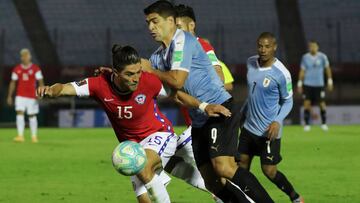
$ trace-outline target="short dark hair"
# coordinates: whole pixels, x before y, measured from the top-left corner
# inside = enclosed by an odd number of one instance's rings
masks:
[[[164,0],[158,0],[144,9],[144,14],[147,15],[151,14],[152,13],[156,13],[160,15],[161,17],[166,18],[170,16],[171,16],[175,19],[177,14],[173,5],[171,2]]]
[[[276,41],[276,38],[273,33],[269,32],[262,32],[259,36],[257,40],[258,41],[261,39],[267,38],[268,39],[272,39],[276,45],[277,42]]]
[[[121,72],[125,67],[125,66],[138,63],[142,60],[141,59],[138,53],[134,48],[130,46],[126,46],[122,47],[121,45],[115,44],[114,44],[112,48],[112,52],[113,68]]]
[[[177,13],[177,17],[187,17],[191,19],[195,22],[196,22],[196,19],[194,11],[192,7],[184,5],[185,4],[180,4],[176,6],[175,5],[175,9]]]

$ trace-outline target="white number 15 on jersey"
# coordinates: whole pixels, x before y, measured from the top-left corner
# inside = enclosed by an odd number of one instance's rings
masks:
[[[131,111],[130,110],[134,107],[130,106],[125,106],[123,107],[121,106],[116,107],[118,108],[118,118],[122,119],[126,118],[124,119],[131,119],[133,115]]]

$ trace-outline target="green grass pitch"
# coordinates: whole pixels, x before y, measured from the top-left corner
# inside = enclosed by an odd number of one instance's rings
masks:
[[[31,145],[27,130],[26,143],[16,144],[12,142],[12,138],[16,133],[16,129],[0,129],[0,202],[12,202],[16,203],[27,202],[74,202],[78,203],[85,202],[110,202],[125,203],[136,202],[129,178],[118,174],[113,168],[111,162],[111,152],[117,144],[112,129],[39,129],[40,143]],[[313,127],[312,131],[305,133],[300,126],[287,126],[284,130],[284,135],[282,143],[282,152],[283,160],[279,166],[280,170],[285,173],[295,187],[304,197],[306,202],[319,203],[360,202],[360,126],[330,126],[330,132],[322,132],[319,127]],[[176,203],[191,203],[212,202],[209,195],[173,178],[168,188],[172,201]],[[260,171],[259,160],[255,159],[253,163],[252,170],[276,202],[289,202],[288,198],[278,189],[268,181]],[[178,128],[175,130],[179,133],[184,128]]]

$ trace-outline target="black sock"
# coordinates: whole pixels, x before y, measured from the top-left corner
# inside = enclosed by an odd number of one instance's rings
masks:
[[[310,111],[306,109],[304,111],[304,115],[305,125],[309,125],[310,121]]]
[[[295,192],[294,188],[293,187],[289,181],[287,179],[284,174],[279,171],[278,170],[274,178],[272,179],[269,178],[271,182],[272,182],[280,189],[285,193],[288,195],[291,200],[292,201],[298,198],[299,196],[299,194]]]
[[[226,187],[226,184],[225,187],[221,188],[223,189],[221,190],[215,194],[216,196],[217,197],[221,199],[224,203],[228,203],[232,202],[231,200],[233,196],[233,192]]]
[[[322,124],[326,124],[326,109],[320,111],[321,115]]]
[[[254,175],[247,170],[243,169],[244,168],[239,167],[231,180],[231,182],[232,182],[241,188],[243,192],[247,194],[248,196],[256,202],[263,203],[274,202],[266,191],[259,182]]]
[[[230,195],[228,201],[225,201],[222,199],[224,202],[224,203],[228,202],[235,203],[247,203],[249,202],[245,196],[245,195],[240,189],[239,191],[239,186],[238,186],[233,183],[231,183],[228,181],[227,180],[224,188],[225,188],[232,193],[231,197]]]

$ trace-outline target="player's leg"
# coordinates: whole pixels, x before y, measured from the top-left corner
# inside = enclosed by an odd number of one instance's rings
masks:
[[[28,99],[27,104],[27,111],[29,119],[29,125],[31,132],[32,141],[33,143],[37,143],[38,141],[37,133],[38,131],[38,126],[37,115],[39,112],[39,105],[37,100],[35,99]]]
[[[239,167],[235,161],[235,156],[237,155],[238,147],[237,140],[238,142],[238,134],[240,123],[240,112],[241,106],[237,104],[233,104],[232,102],[227,102],[222,104],[229,109],[231,109],[232,115],[230,118],[219,117],[217,118],[210,118],[207,123],[207,127],[206,131],[208,138],[208,151],[214,171],[219,177],[227,179],[225,187],[234,194],[238,201],[243,201],[244,193],[257,202],[273,202],[271,198],[253,174],[252,174],[247,170]]]
[[[326,107],[325,96],[325,92],[324,88],[321,88],[320,95],[319,103],[321,118],[322,124],[321,126],[322,130],[327,131],[328,131],[328,127],[326,121]]]
[[[150,199],[154,202],[170,202],[170,198],[168,194],[165,186],[162,181],[160,177],[155,173],[159,166],[162,166],[159,164],[165,165],[170,158],[170,157],[174,155],[176,147],[176,135],[172,133],[164,133],[158,132],[144,139],[141,143],[147,155],[147,163],[145,167],[137,176],[142,182],[147,190],[148,194],[150,195]]]
[[[191,128],[192,127],[188,127],[178,138],[177,143],[177,150],[174,157],[173,155],[169,162],[173,161],[172,166],[168,167],[169,163],[165,166],[165,170],[172,175],[185,181],[189,184],[197,188],[207,191],[204,181],[196,165],[192,147]]]
[[[254,141],[248,131],[244,128],[242,128],[241,133],[239,137],[239,141],[238,148],[239,157],[237,161],[239,166],[247,170],[250,170],[251,165],[253,157],[254,151],[253,147],[254,145]]]
[[[24,142],[25,139],[24,138],[25,120],[25,114],[26,106],[23,98],[21,97],[16,96],[15,99],[16,120],[17,131],[17,135],[14,139],[15,142]]]
[[[311,102],[312,96],[311,91],[311,87],[305,86],[304,87],[303,97],[304,101],[303,103],[304,111],[304,121],[305,125],[304,127],[304,131],[308,131],[312,128],[310,126],[311,110]]]
[[[288,180],[284,174],[277,169],[277,164],[281,162],[282,158],[280,154],[281,143],[281,139],[277,139],[273,141],[270,142],[267,138],[261,138],[261,142],[262,143],[258,142],[258,145],[262,145],[261,149],[262,148],[260,156],[262,170],[265,176],[272,182],[281,190],[288,195],[291,201],[296,201],[301,199],[300,195],[296,192],[292,185]]]
[[[151,200],[143,183],[136,177],[138,176],[132,176],[131,179],[134,191],[136,195],[138,202],[139,203],[151,203]],[[166,173],[162,170],[159,175],[159,177],[164,185],[166,186],[170,183],[171,179]]]

